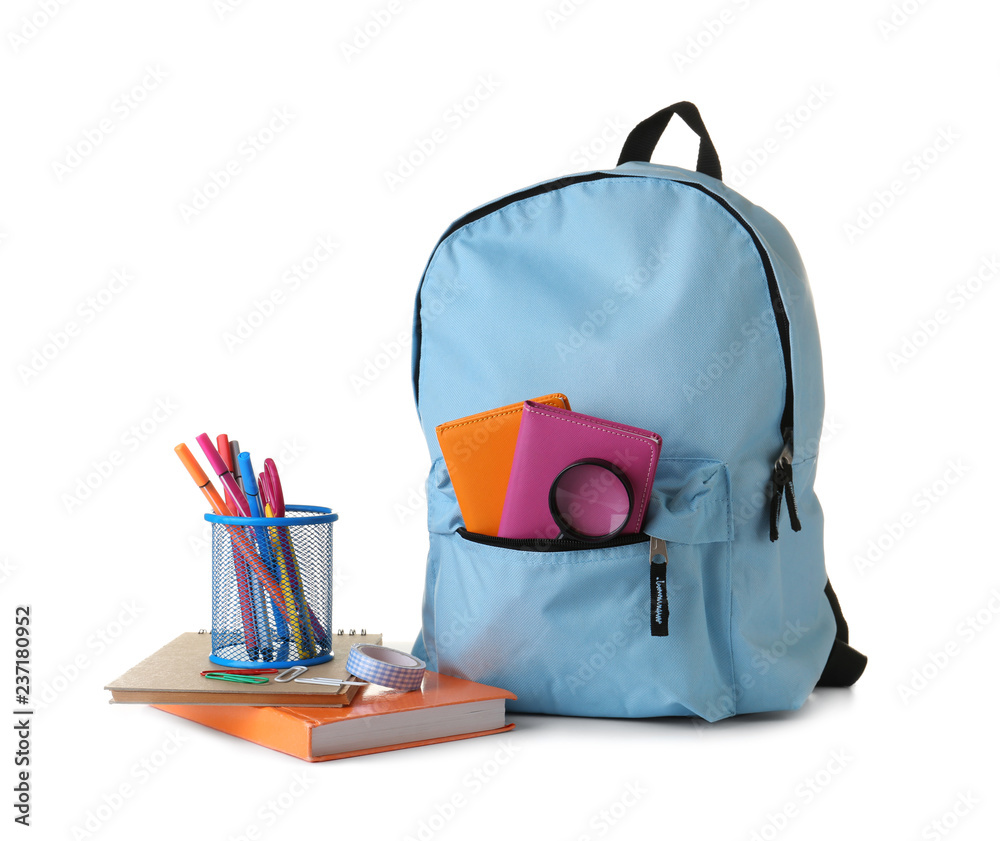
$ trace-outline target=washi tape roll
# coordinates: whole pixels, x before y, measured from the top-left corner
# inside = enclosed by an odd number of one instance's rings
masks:
[[[359,643],[352,646],[349,652],[346,665],[347,672],[374,684],[405,691],[411,691],[419,688],[427,665],[421,660],[411,655],[385,646]]]

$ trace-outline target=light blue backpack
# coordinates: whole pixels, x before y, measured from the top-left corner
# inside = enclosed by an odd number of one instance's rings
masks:
[[[483,205],[452,224],[435,247],[417,293],[413,348],[413,386],[432,461],[427,490],[430,541],[421,632],[412,650],[433,670],[505,688],[519,696],[511,710],[572,715],[629,717],[695,715],[711,721],[742,713],[798,708],[817,685],[853,685],[867,663],[848,643],[847,627],[824,569],[823,514],[813,489],[824,404],[820,348],[811,294],[798,252],[783,225],[723,184],[717,154],[695,106],[685,101],[640,122],[628,137],[617,167],[550,180]],[[623,535],[587,549],[565,541],[514,540],[467,533],[434,430],[453,419],[553,392],[566,393],[575,411],[658,432],[664,440],[643,535]],[[649,163],[653,148],[674,113],[700,136],[697,172]],[[650,559],[650,536],[667,541],[667,564]],[[654,634],[656,622],[666,623],[667,635]]]

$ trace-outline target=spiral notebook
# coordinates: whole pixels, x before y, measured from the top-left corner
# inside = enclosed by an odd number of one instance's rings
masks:
[[[112,694],[112,702],[119,704],[156,704],[324,706],[336,707],[350,704],[358,686],[331,687],[318,691],[319,687],[292,682],[278,683],[273,680],[261,685],[209,680],[201,676],[200,671],[219,668],[208,659],[211,649],[211,634],[189,632],[181,635],[107,685]],[[349,650],[354,643],[381,644],[382,634],[352,634],[332,635],[333,661],[310,667],[308,676],[347,679],[346,663]]]

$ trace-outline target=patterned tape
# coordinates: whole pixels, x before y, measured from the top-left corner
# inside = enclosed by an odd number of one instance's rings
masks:
[[[351,647],[347,659],[346,668],[349,673],[372,683],[391,688],[406,691],[416,690],[420,687],[425,671],[426,665],[422,660],[400,651],[380,645],[358,643]]]

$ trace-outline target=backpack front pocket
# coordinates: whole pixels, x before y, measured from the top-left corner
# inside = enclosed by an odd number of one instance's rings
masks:
[[[723,463],[698,459],[660,459],[646,530],[666,542],[668,557],[665,573],[666,599],[660,606],[669,612],[669,634],[657,636],[650,630],[657,604],[652,586],[649,536],[624,534],[609,544],[583,548],[563,541],[512,541],[464,532],[448,502],[449,485],[444,465],[435,465],[429,489],[431,536],[423,638],[430,669],[509,689],[519,697],[508,705],[513,710],[589,716],[624,716],[697,715],[713,721],[732,711],[733,676],[729,626],[731,526],[728,473]]]

